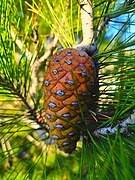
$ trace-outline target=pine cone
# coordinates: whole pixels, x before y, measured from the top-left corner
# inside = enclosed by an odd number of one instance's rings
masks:
[[[50,60],[49,64],[47,67],[44,78],[45,78],[44,93],[44,101],[45,113],[46,119],[50,129],[50,135],[59,149],[67,153],[72,153],[73,150],[75,150],[77,141],[79,140],[81,131],[84,129],[88,121],[91,125],[94,121],[90,113],[89,109],[93,111],[93,104],[95,99],[94,90],[96,78],[96,72],[93,60],[88,55],[86,52],[81,51],[71,48],[60,50],[55,53]]]

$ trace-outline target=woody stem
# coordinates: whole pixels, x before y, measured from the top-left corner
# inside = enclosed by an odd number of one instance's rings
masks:
[[[74,47],[75,48],[79,50],[81,50],[87,52],[88,54],[92,54],[96,51],[97,47],[95,43],[94,42],[94,37],[93,20],[93,9],[91,0],[80,0],[81,12],[82,28],[83,38],[82,42]]]

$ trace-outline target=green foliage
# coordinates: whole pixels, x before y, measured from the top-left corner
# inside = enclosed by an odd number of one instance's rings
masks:
[[[36,70],[37,80],[33,75],[33,69],[36,63],[48,50],[50,44],[56,36],[58,40],[57,46],[53,48],[51,53],[48,57],[59,48],[64,47],[71,47],[82,40],[80,9],[78,2],[74,0],[66,1],[58,0],[48,1],[50,0],[42,1],[6,0],[1,0],[0,3],[0,63],[0,138],[1,142],[0,147],[0,179],[19,179],[17,180],[26,179],[56,179],[124,179],[134,179],[135,175],[134,169],[135,161],[134,153],[135,151],[135,137],[133,133],[129,135],[121,135],[118,133],[114,136],[101,137],[97,139],[91,136],[91,142],[83,142],[79,141],[76,151],[70,155],[66,155],[55,148],[49,141],[45,130],[39,130],[39,126],[36,122],[35,110],[42,111],[43,105],[43,99],[42,95],[43,89],[43,75],[44,69],[47,59]],[[100,84],[99,110],[112,118],[100,124],[113,123],[125,119],[130,115],[135,107],[135,52],[134,48],[135,44],[134,40],[135,34],[129,30],[134,26],[134,0],[126,1],[105,1],[93,0],[94,22],[94,29],[95,33],[105,16],[110,16],[110,21],[97,40],[98,49],[99,53],[95,56],[99,59],[100,71],[99,70]],[[35,22],[38,22],[38,38],[36,44],[33,40],[33,31],[35,26]],[[134,132],[135,128],[133,124],[129,129]],[[41,138],[44,131],[45,139]]]
[[[41,1],[40,3],[42,3],[40,5],[34,1],[33,0],[34,6],[26,2],[26,3],[30,8],[31,11],[37,14],[44,19],[45,23],[47,23],[48,26],[53,32],[59,40],[61,45],[64,47],[68,47],[74,45],[76,40],[75,37],[77,38],[80,28],[80,8],[76,2],[71,0],[72,1],[65,1],[59,0],[59,2],[56,0],[52,2],[51,2],[48,0],[44,1],[46,2]]]

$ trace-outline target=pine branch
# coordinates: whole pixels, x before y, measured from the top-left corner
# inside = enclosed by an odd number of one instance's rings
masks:
[[[103,29],[105,28],[108,23],[110,19],[110,18],[111,17],[108,16],[104,17],[104,19],[102,23],[100,25],[97,31],[96,32],[95,36],[94,37],[94,42],[96,42],[96,41],[101,33],[102,33]]]
[[[73,47],[79,50],[85,51],[86,52],[90,55],[94,55],[98,53],[97,46],[96,42],[99,36],[108,23],[109,19],[110,20],[109,16],[105,16],[103,21],[100,25],[98,29],[94,35],[93,20],[94,20],[93,13],[92,1],[90,0],[80,0],[81,12],[82,29],[83,37],[83,41],[79,44]]]
[[[51,55],[52,55],[52,52],[53,50],[56,46],[58,42],[58,41],[57,37],[54,37],[52,41],[48,44],[48,47],[46,47],[46,50],[43,56],[42,55],[39,59],[35,60],[32,66],[32,73],[31,77],[33,82],[32,83],[31,87],[30,88],[30,95],[36,94],[36,87],[38,86],[37,73],[38,70],[41,64]]]
[[[90,53],[88,54],[97,54],[98,52],[96,42],[99,36],[108,23],[110,19],[110,17],[109,16],[105,16],[102,23],[100,25],[94,36],[93,27],[93,17],[92,2],[87,0],[82,0],[80,1],[81,11],[82,28],[83,36],[83,41],[79,44],[74,47],[75,48],[79,49],[77,50],[82,50],[88,52]],[[127,131],[129,125],[131,124],[135,124],[135,114],[131,115],[131,120],[129,117],[127,120],[123,120],[122,122],[117,124],[117,125],[113,127],[109,126],[110,127],[105,127],[98,129],[94,131],[94,135],[98,136],[100,134],[105,135],[108,133],[116,133],[118,128],[121,133],[125,133],[125,131]],[[98,75],[98,62],[96,58],[95,63],[97,71],[97,77]]]
[[[0,141],[1,141],[1,144],[3,152],[6,158],[6,165],[11,167],[13,162],[12,158],[13,158],[14,155],[13,150],[10,143],[9,139],[5,136],[3,136]]]
[[[115,126],[111,126],[100,128],[94,131],[94,135],[98,137],[98,136],[102,135],[104,136],[108,134],[109,134],[113,135],[117,133],[117,131],[121,133],[122,134],[128,134],[129,132],[128,130],[129,126],[135,124],[135,110],[133,114],[131,114],[131,116],[121,122],[116,124]]]
[[[23,48],[25,52],[25,54],[28,59],[32,59],[33,58],[34,59],[36,55],[36,53],[34,57],[32,54],[27,48],[24,49],[23,44],[22,42],[17,36],[14,30],[13,31],[13,27],[11,27],[11,31],[10,31],[12,39],[14,40],[17,46],[20,50],[23,50]]]
[[[32,116],[34,121],[40,125],[41,129],[46,130],[48,133],[48,129],[44,126],[43,125],[38,119],[37,113],[35,111],[30,105],[27,101],[27,99],[22,95],[20,91],[17,90],[19,89],[16,89],[12,83],[13,82],[8,83],[10,82],[5,82],[7,81],[0,76],[0,80],[1,84],[2,85],[11,92],[13,93],[11,94],[13,94],[20,98],[23,103],[27,109],[29,114]],[[28,120],[24,120],[28,122],[26,123],[29,124],[31,123],[31,120],[30,120],[26,119]]]
[[[34,55],[26,48],[23,48],[23,44],[21,40],[18,38],[13,29],[12,27],[11,30],[11,36],[12,38],[15,42],[19,49],[23,51],[23,50],[25,51],[25,55],[28,59],[32,59],[32,73],[31,77],[32,81],[31,86],[29,92],[29,96],[32,96],[36,94],[36,87],[38,86],[37,73],[37,72],[39,68],[42,63],[43,62],[51,55],[53,50],[56,46],[58,42],[58,40],[56,36],[52,38],[52,41],[47,45],[46,50],[43,56],[42,56],[37,59],[36,58],[36,57],[38,53],[36,49],[36,44],[38,40],[37,38],[38,38],[37,30],[38,26],[37,22],[36,21],[33,31],[33,35],[34,35],[33,39],[35,52]]]
[[[95,44],[93,45],[92,45],[94,38],[93,21],[93,13],[92,2],[88,0],[80,0],[81,12],[82,29],[83,37],[83,41],[79,44],[73,47],[76,48],[79,50],[85,51],[88,52],[90,51],[94,52],[97,48]],[[90,49],[91,47],[91,50]]]

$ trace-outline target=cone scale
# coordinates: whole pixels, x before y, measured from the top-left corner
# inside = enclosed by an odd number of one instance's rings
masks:
[[[46,70],[44,77],[44,100],[45,116],[49,129],[50,135],[54,142],[58,147],[61,150],[66,153],[71,153],[75,150],[78,139],[79,141],[81,131],[84,129],[86,124],[85,121],[89,120],[89,124],[93,122],[93,118],[92,120],[89,109],[93,106],[93,93],[95,82],[96,76],[96,72],[93,60],[86,52],[81,51],[71,48],[61,50],[57,51],[51,58]]]

